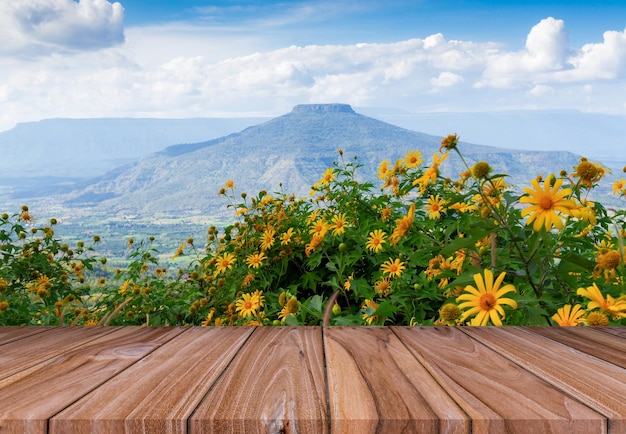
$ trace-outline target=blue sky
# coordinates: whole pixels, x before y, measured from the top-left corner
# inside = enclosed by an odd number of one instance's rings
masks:
[[[0,132],[18,123],[56,117],[155,117],[278,116],[300,103],[342,102],[368,110],[396,110],[400,113],[487,112],[510,110],[570,110],[626,116],[626,3],[622,0],[589,1],[355,0],[266,1],[44,0],[0,1]]]
[[[122,2],[126,11],[125,20],[128,26],[137,26],[176,21],[194,22],[200,25],[208,23],[230,26],[280,17],[297,16],[297,11],[308,7],[312,12],[303,19],[284,24],[284,28],[292,32],[301,28],[294,39],[303,41],[308,38],[301,34],[314,29],[323,29],[330,34],[327,40],[337,43],[374,42],[387,42],[442,32],[450,39],[495,40],[504,40],[514,45],[523,45],[525,34],[531,27],[542,19],[551,16],[565,20],[573,34],[572,42],[582,44],[599,38],[606,29],[624,29],[626,8],[622,0],[607,0],[603,1],[575,0],[548,1],[544,0],[510,1],[444,0],[337,1],[333,2],[297,1],[268,2],[254,1],[205,1],[199,0],[165,1],[127,0]],[[320,34],[308,37],[319,41]]]

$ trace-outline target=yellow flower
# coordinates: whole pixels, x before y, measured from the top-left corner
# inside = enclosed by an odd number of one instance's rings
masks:
[[[242,287],[246,287],[250,285],[250,283],[254,280],[255,276],[251,273],[248,273],[244,278],[242,281],[241,285]]]
[[[435,196],[431,195],[426,204],[425,207],[430,219],[437,219],[441,218],[441,212],[446,212],[445,203],[446,205],[446,200],[440,198],[440,194]]]
[[[319,219],[314,222],[313,222],[309,231],[309,233],[315,236],[319,235],[324,236],[327,232],[329,228],[329,226],[327,223],[320,219]]]
[[[618,195],[622,195],[626,194],[626,181],[623,177],[618,180],[614,181],[612,190],[614,194]]]
[[[405,155],[404,160],[406,167],[410,168],[414,168],[420,165],[423,161],[422,154],[420,151],[411,150]]]
[[[254,297],[256,297],[259,307],[263,307],[265,299],[265,296],[263,296],[263,291],[261,290],[255,290],[255,291],[253,294]]]
[[[314,250],[321,244],[324,239],[324,235],[314,235],[311,240],[305,247],[305,253],[308,258]]]
[[[560,326],[576,326],[585,321],[582,317],[585,312],[581,307],[581,305],[577,304],[573,307],[569,304],[567,304],[557,310],[557,312],[551,318]]]
[[[289,312],[290,313],[294,314],[298,312],[299,310],[299,303],[296,297],[292,296],[286,303],[285,307],[286,307]]]
[[[597,285],[594,283],[593,285],[586,288],[578,288],[577,294],[586,297],[590,300],[587,305],[587,310],[598,308],[610,315],[615,319],[626,318],[626,300],[620,299],[615,300],[611,295],[607,294],[606,300]]]
[[[387,221],[391,214],[391,210],[387,205],[386,207],[381,209],[380,211],[381,219],[383,222]]]
[[[350,291],[352,286],[352,283],[351,283],[354,279],[352,275],[348,276],[348,277],[344,283],[344,288],[346,291]]]
[[[346,217],[345,213],[340,213],[340,214],[333,216],[330,228],[333,229],[332,233],[334,236],[338,236],[344,233],[345,229],[346,225],[347,227],[346,221]]]
[[[580,178],[580,183],[587,188],[591,188],[593,184],[599,181],[605,176],[607,172],[610,173],[610,170],[606,169],[604,166],[599,163],[594,163],[589,161],[583,157],[580,161],[578,165],[576,166],[574,176]]]
[[[439,166],[448,158],[448,154],[446,153],[442,155],[436,153],[433,156],[433,165],[427,169],[423,175],[419,178],[413,181],[412,185],[419,185],[419,189],[422,194],[425,190],[429,183],[435,184],[437,177],[439,173]]]
[[[539,232],[543,226],[547,232],[554,227],[562,229],[564,225],[560,217],[557,212],[570,215],[570,210],[575,207],[574,201],[565,198],[572,193],[571,188],[565,188],[559,191],[563,183],[563,179],[557,179],[551,187],[551,183],[552,177],[547,178],[542,189],[536,179],[531,182],[533,189],[527,187],[523,189],[528,195],[520,198],[520,202],[532,205],[522,210],[522,217],[531,214],[528,219],[527,224],[533,223],[533,231]]]
[[[369,233],[368,239],[366,243],[367,250],[373,251],[377,253],[383,249],[383,245],[386,241],[385,238],[386,234],[382,230],[378,229]]]
[[[390,293],[392,288],[390,278],[386,277],[380,280],[379,280],[374,283],[374,288],[377,294],[382,297],[386,297]]]
[[[272,227],[268,227],[264,232],[261,238],[261,241],[260,246],[263,251],[268,250],[272,247],[274,243],[274,239],[275,231]]]
[[[470,325],[475,326],[485,326],[490,319],[493,325],[502,326],[501,317],[505,318],[505,313],[501,305],[507,305],[516,310],[517,304],[514,299],[500,297],[509,292],[516,292],[515,288],[512,284],[508,284],[500,288],[506,274],[504,271],[499,275],[495,282],[493,274],[489,269],[484,269],[484,277],[479,273],[475,274],[474,278],[477,288],[471,285],[467,285],[464,289],[465,293],[456,298],[457,302],[464,301],[458,305],[461,310],[468,308],[461,317],[461,322],[465,321],[469,316],[477,315],[471,320]]]
[[[225,183],[226,188],[230,189],[234,189],[234,184],[233,180],[227,180]]]
[[[450,208],[455,210],[461,213],[476,211],[478,208],[476,205],[472,204],[472,205],[462,202],[457,202],[450,206]]]
[[[594,225],[596,224],[595,205],[593,202],[585,202],[587,203],[576,206],[570,210],[571,215],[576,218],[580,220],[588,222]]]
[[[243,318],[248,318],[253,316],[260,307],[258,296],[248,293],[243,293],[241,299],[237,300],[236,305],[236,312],[238,312],[239,316]]]
[[[607,316],[603,313],[601,312],[592,312],[590,313],[589,313],[585,321],[586,322],[588,326],[608,326],[609,324],[609,320]]]
[[[396,226],[393,232],[390,237],[390,244],[393,245],[397,244],[401,238],[405,236],[413,222],[415,209],[415,204],[412,203],[406,216],[396,220]]]
[[[225,253],[218,257],[216,261],[216,273],[219,274],[224,272],[229,269],[232,269],[233,264],[236,262],[236,257],[234,253]]]
[[[372,300],[366,299],[362,308],[363,312],[361,317],[369,324],[375,321],[378,321],[378,316],[373,315],[378,309],[378,304]]]
[[[289,308],[285,305],[278,314],[278,319],[283,323],[284,323],[288,315],[293,315],[289,310]]]
[[[405,268],[406,268],[403,262],[402,263],[398,257],[394,260],[390,259],[381,265],[381,270],[384,274],[388,274],[391,277],[399,277],[402,273]]]
[[[444,148],[448,151],[457,147],[459,140],[459,138],[456,133],[454,134],[450,134],[444,138],[442,139],[440,148],[439,149],[440,153]]]
[[[28,283],[26,286],[29,290],[35,293],[40,296],[44,297],[49,295],[49,290],[53,285],[51,279],[45,275],[39,277],[36,281]]]
[[[596,259],[597,264],[594,268],[594,276],[600,276],[603,271],[605,279],[608,282],[616,277],[616,269],[622,262],[622,258],[620,253],[616,250],[601,250]]]
[[[325,172],[319,182],[322,185],[327,185],[334,180],[334,174],[332,168],[327,168]]]
[[[491,168],[489,164],[484,161],[480,161],[475,164],[474,164],[470,170],[471,174],[473,177],[478,179],[487,178],[490,172],[491,172]]]
[[[383,160],[380,164],[377,171],[378,175],[378,178],[382,180],[386,178],[390,170],[390,164],[391,164],[389,160]]]
[[[174,255],[173,254],[172,259],[175,259],[182,255],[184,253],[184,249],[187,243],[183,242],[181,244]]]
[[[259,268],[259,267],[263,261],[264,260],[268,258],[265,256],[264,252],[258,252],[248,256],[246,259],[246,262],[250,268]]]
[[[459,317],[460,311],[459,307],[452,303],[448,303],[441,307],[439,312],[441,320],[446,323],[450,323],[455,321]]]
[[[292,235],[293,235],[293,228],[290,227],[286,232],[282,234],[281,239],[281,245],[286,245],[290,244]]]

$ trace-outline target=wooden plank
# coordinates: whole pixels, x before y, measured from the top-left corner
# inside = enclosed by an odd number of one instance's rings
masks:
[[[614,335],[626,339],[626,327],[596,327],[597,330],[600,331]]]
[[[215,432],[278,433],[296,432],[301,433],[323,433],[328,431],[328,422],[322,339],[322,330],[318,327],[257,327],[241,349],[228,368],[190,418],[189,427],[191,433]]]
[[[46,433],[48,419],[104,382],[183,330],[179,328],[120,327],[101,337],[82,344],[79,348],[71,349],[28,369],[27,375],[22,375],[25,371],[0,381],[0,425],[5,431],[12,432]],[[52,332],[59,342],[74,335],[72,328],[60,328]],[[17,342],[22,343],[25,339]],[[72,342],[68,339],[66,343]]]
[[[548,382],[557,387],[609,418],[609,432],[622,433],[626,432],[626,371],[622,368],[536,334],[521,327],[466,327],[461,329],[469,335]]]
[[[8,326],[0,327],[0,345],[4,345],[14,341],[22,338],[56,328],[54,327],[43,326],[37,327]]]
[[[626,369],[626,340],[612,334],[603,332],[594,327],[532,327],[526,329],[556,341],[621,367]]]
[[[470,433],[470,422],[465,414],[400,341],[388,327],[332,327],[324,329],[324,341],[327,360],[327,371],[332,432],[341,433],[408,432],[431,433],[437,432],[454,433]]]
[[[561,391],[481,344],[478,340],[472,339],[456,328],[446,327],[391,327],[401,340],[472,419],[472,433],[540,433],[556,432],[565,433],[606,433],[606,419]]]
[[[77,348],[92,340],[112,332],[114,328],[96,327],[60,327],[46,330],[45,332],[32,334],[13,341],[8,345],[2,346],[0,352],[0,379],[6,378],[65,352],[73,348]],[[24,331],[28,330],[37,329],[37,327],[27,327]]]
[[[86,433],[131,433],[146,432],[163,434],[186,432],[187,419],[251,333],[254,328],[220,327],[194,327],[177,336],[141,360],[108,381],[54,417],[50,422],[50,433]]]

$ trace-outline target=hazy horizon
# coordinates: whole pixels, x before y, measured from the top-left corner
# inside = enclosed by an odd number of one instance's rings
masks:
[[[430,134],[443,134],[452,118],[462,125],[452,126],[465,140],[496,146],[517,146],[521,143],[553,149],[567,149],[596,158],[619,157],[625,137],[618,122],[596,121],[592,114],[615,116],[626,125],[626,4],[623,0],[554,2],[550,0],[517,0],[502,2],[491,0],[296,0],[287,2],[239,0],[37,0],[0,3],[0,131],[7,131],[19,123],[55,118],[190,118],[275,117],[287,113],[298,103],[347,103],[365,114]],[[575,123],[550,115],[551,124],[531,119],[539,113],[566,110],[578,112]],[[519,113],[519,122],[502,121],[493,113]],[[430,116],[423,129],[420,122]]]

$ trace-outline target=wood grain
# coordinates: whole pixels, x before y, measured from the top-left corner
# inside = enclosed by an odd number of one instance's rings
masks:
[[[462,327],[463,332],[474,338],[558,388],[609,418],[610,432],[621,433],[626,432],[626,370],[620,367],[539,335],[521,327]]]
[[[611,334],[626,339],[626,327],[595,327],[596,330]]]
[[[126,327],[116,329],[109,329],[107,333],[98,338],[83,343],[79,347],[67,345],[67,351],[60,351],[64,347],[59,344],[59,354],[32,367],[27,376],[18,375],[6,378],[0,383],[0,429],[10,432],[47,433],[48,419],[116,374],[182,331],[181,329]],[[68,328],[55,330],[55,340],[63,341],[67,344],[77,330],[86,331],[90,328]],[[19,348],[26,349],[22,344]]]
[[[43,326],[41,327],[31,327],[9,326],[0,327],[0,345],[4,345],[31,335],[44,332],[51,329],[54,329],[54,327]]]
[[[393,330],[437,380],[472,419],[472,433],[580,433],[603,432],[606,428],[605,418],[506,358],[496,353],[463,333],[459,329],[448,327],[392,327]]]
[[[50,423],[50,433],[101,434],[118,433],[186,433],[187,419],[254,329],[230,327],[222,328],[208,327],[188,329],[141,360],[108,381],[54,417]]]
[[[71,349],[76,348],[113,331],[113,328],[93,327],[66,327],[45,329],[43,332],[31,334],[2,347],[0,353],[0,379],[8,377],[56,356]],[[33,329],[37,330],[37,327],[29,327],[22,330]]]
[[[626,339],[624,339],[609,333],[605,333],[596,327],[530,327],[528,330],[541,335],[598,358],[609,362],[626,369]]]
[[[0,433],[203,433],[207,432],[322,433],[418,432],[473,433],[626,433],[626,328],[437,327],[211,327],[0,327]]]
[[[328,431],[328,423],[321,327],[257,327],[233,360],[228,368],[193,414],[189,421],[190,433],[214,432],[219,433],[232,432],[261,433],[323,433]]]
[[[469,433],[470,425],[467,416],[398,339],[389,328],[367,327],[333,327],[324,329],[325,350],[327,359],[328,383],[332,432],[341,433],[409,432],[422,433]]]

